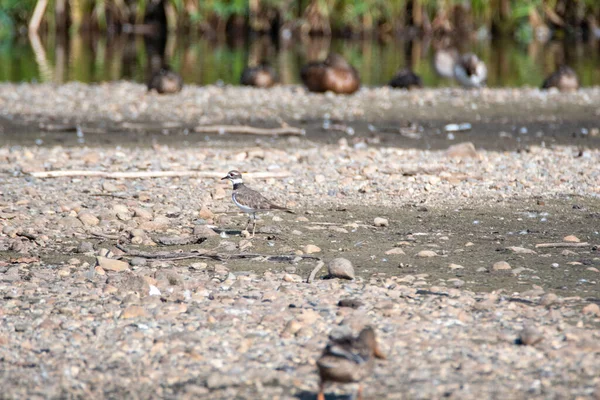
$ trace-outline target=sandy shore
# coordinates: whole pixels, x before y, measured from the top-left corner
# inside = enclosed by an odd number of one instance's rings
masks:
[[[600,398],[600,250],[600,151],[594,143],[600,90],[588,89],[569,95],[528,90],[392,92],[387,89],[363,89],[355,96],[310,95],[293,86],[265,91],[226,87],[188,88],[178,97],[147,96],[142,86],[123,82],[98,86],[0,85],[0,104],[5,147],[0,147],[0,294],[4,298],[0,312],[0,380],[5,398],[117,398],[314,399],[317,385],[315,363],[333,327],[374,325],[389,360],[379,362],[366,384],[365,398],[515,398]],[[535,131],[519,132],[523,125],[535,123],[544,133],[568,123],[579,135],[575,144],[533,141],[512,151],[465,146],[448,150],[449,146],[472,140],[465,132],[449,137],[443,125],[458,120],[486,123],[496,137],[536,137]],[[217,178],[234,168],[248,173],[247,183],[296,212],[263,215],[253,240],[239,236],[245,220],[229,199],[231,187]],[[210,136],[210,140],[183,140],[198,125],[230,123],[276,126],[283,122],[309,130],[305,137],[254,138],[225,135]],[[336,257],[345,257],[354,264],[355,280],[325,279],[326,266],[311,284],[305,281],[319,259],[326,263]],[[407,118],[425,128],[402,131],[423,137],[384,141],[367,126]],[[318,131],[324,120],[366,129],[354,134]],[[109,176],[35,177],[49,171],[95,171]],[[123,147],[114,146],[116,131],[144,138]],[[439,136],[438,150],[411,147],[411,142]],[[69,146],[53,140],[51,125],[76,139]],[[331,400],[354,392],[352,386],[328,388]],[[146,129],[165,136],[164,128],[177,140],[149,140]],[[529,346],[515,343],[525,327],[533,333]],[[41,145],[15,142],[33,130]],[[346,297],[358,300],[357,308],[341,307],[338,302]],[[176,176],[135,178],[135,174],[158,175],[165,172]],[[126,173],[132,177],[112,179],[110,173]],[[193,256],[218,253],[218,260]],[[227,256],[254,253],[243,260]],[[573,133],[560,130],[565,142]],[[90,129],[78,137],[77,126]]]

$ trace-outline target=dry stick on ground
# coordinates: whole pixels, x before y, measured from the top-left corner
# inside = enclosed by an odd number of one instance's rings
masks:
[[[307,283],[312,283],[318,271],[324,266],[324,262],[323,261],[319,261],[316,266],[312,271],[309,276],[307,280]]]
[[[588,242],[575,243],[565,242],[562,242],[558,243],[544,243],[536,244],[535,247],[538,248],[555,248],[582,247],[586,247],[590,246]]]
[[[305,135],[305,131],[303,129],[287,126],[276,128],[258,128],[244,125],[240,126],[232,125],[213,125],[209,126],[198,126],[193,130],[198,133],[208,133],[212,132],[225,133],[233,133],[240,134],[276,136],[278,135],[283,136],[301,136]]]
[[[193,258],[206,259],[210,259],[218,261],[222,261],[232,259],[241,259],[262,257],[269,261],[279,262],[280,261],[291,261],[297,258],[306,259],[321,260],[318,257],[302,255],[271,255],[251,253],[231,254],[214,253],[209,251],[187,252],[149,252],[139,251],[127,248],[121,244],[117,244],[115,247],[124,252],[128,256],[145,258],[150,259],[175,260]]]
[[[81,177],[96,177],[110,179],[129,179],[152,178],[178,177],[222,178],[227,172],[203,171],[192,171],[188,170],[178,171],[144,171],[122,172],[94,171],[84,170],[56,170],[52,171],[31,172],[30,175],[37,178]],[[266,172],[248,173],[243,176],[252,179],[283,178],[291,176],[291,173],[287,171],[279,172]]]

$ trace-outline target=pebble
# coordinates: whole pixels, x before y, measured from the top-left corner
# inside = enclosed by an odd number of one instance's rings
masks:
[[[148,313],[147,312],[143,307],[136,305],[131,305],[127,307],[126,307],[121,314],[120,318],[125,319],[140,318],[144,318],[148,317]]]
[[[374,226],[379,227],[388,227],[389,225],[388,219],[380,217],[376,217],[375,219],[374,217]]]
[[[114,259],[106,258],[98,255],[97,260],[98,267],[99,266],[105,270],[117,272],[121,272],[129,269],[129,264],[126,262]]]
[[[405,255],[405,252],[400,248],[396,247],[386,251],[385,254],[388,255]]]
[[[330,261],[327,265],[328,271],[329,276],[337,278],[354,280],[355,274],[354,269],[352,263],[348,259],[342,258],[335,258]]]
[[[429,258],[438,256],[438,255],[435,251],[429,250],[421,250],[421,251],[417,253],[417,257],[424,258]]]
[[[449,146],[446,151],[446,155],[451,158],[479,158],[479,155],[472,142],[464,142],[453,145]]]
[[[596,315],[594,316],[600,317],[600,307],[598,304],[592,303],[587,305],[582,309],[583,314],[590,315]]]
[[[147,260],[144,258],[138,257],[134,257],[129,262],[131,266],[143,266],[147,264]]]
[[[512,247],[508,247],[509,250],[516,254],[537,254],[534,250],[526,248],[514,246]]]
[[[91,242],[83,241],[79,243],[77,250],[78,253],[86,253],[93,252],[94,250],[93,244]]]
[[[321,252],[321,248],[315,245],[311,244],[304,246],[303,249],[302,249],[305,254],[311,254]]]
[[[579,243],[580,241],[580,239],[573,235],[567,235],[569,236],[565,236],[563,239],[564,242],[573,243]]]
[[[150,210],[140,207],[135,207],[131,210],[134,212],[134,216],[137,217],[147,220],[151,220],[153,218],[153,214]]]
[[[492,269],[496,271],[506,270],[510,270],[511,268],[511,267],[508,262],[504,261],[500,261],[493,264]]]
[[[207,207],[203,205],[200,210],[198,215],[199,215],[200,218],[207,220],[212,220],[214,217],[214,213],[207,208]]]
[[[95,226],[99,224],[100,220],[89,212],[81,212],[78,216],[79,219],[84,225],[89,226]]]
[[[543,337],[541,333],[535,328],[531,326],[527,326],[521,331],[517,340],[517,344],[526,345],[532,346],[542,341]]]
[[[452,263],[450,264],[449,264],[448,268],[452,270],[455,270],[464,269],[464,266]]]
[[[540,299],[539,304],[543,306],[549,306],[557,303],[559,299],[557,295],[553,293],[545,293]]]
[[[206,237],[219,236],[219,234],[213,230],[213,229],[206,225],[195,225],[193,229],[193,235],[195,236]]]

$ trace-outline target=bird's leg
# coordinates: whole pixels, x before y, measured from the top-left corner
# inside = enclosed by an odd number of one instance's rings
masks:
[[[320,382],[319,385],[319,392],[317,398],[317,400],[325,400],[324,391],[324,382]]]
[[[256,214],[254,213],[252,213],[253,221],[253,228],[252,237],[256,236],[255,235],[256,221]]]
[[[249,214],[249,218],[245,227],[244,230],[247,230],[249,225],[250,225],[250,223],[252,220],[252,214]]]
[[[362,400],[363,396],[362,398],[363,390],[362,383],[359,383],[357,394],[357,400]]]

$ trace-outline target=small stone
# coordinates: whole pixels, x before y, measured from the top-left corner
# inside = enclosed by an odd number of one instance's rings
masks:
[[[105,270],[111,271],[118,272],[124,271],[129,269],[129,264],[126,262],[99,256],[98,255],[97,260],[98,267],[99,266]]]
[[[580,241],[580,239],[573,235],[567,235],[569,236],[565,236],[563,239],[564,242],[573,243],[579,243]]]
[[[446,151],[446,155],[451,158],[479,158],[479,155],[475,148],[474,144],[471,142],[465,142],[449,146]]]
[[[286,273],[283,277],[283,281],[288,282],[302,282],[302,278],[299,275]]]
[[[493,264],[492,269],[496,271],[505,270],[510,270],[511,268],[511,266],[505,261],[500,261]]]
[[[537,254],[534,250],[521,247],[514,246],[512,247],[508,247],[509,250],[516,254]]]
[[[388,227],[389,225],[389,223],[387,219],[386,218],[376,217],[374,220],[374,225],[377,227]]]
[[[133,266],[142,266],[146,265],[147,261],[145,258],[137,257],[135,257],[130,260],[130,265]]]
[[[321,252],[321,248],[315,245],[311,244],[304,246],[302,250],[307,254],[311,254]]]
[[[99,219],[90,213],[88,212],[81,212],[78,216],[79,219],[84,225],[89,226],[95,226],[99,224]]]
[[[429,258],[434,257],[438,255],[435,251],[429,250],[421,250],[417,255],[417,257],[424,258]]]
[[[328,270],[329,276],[337,278],[354,280],[355,276],[354,269],[351,262],[347,259],[343,258],[335,258],[328,263]]]
[[[395,247],[385,252],[386,255],[405,255],[405,253],[401,248]]]
[[[115,185],[112,183],[108,181],[104,181],[102,185],[103,190],[107,192],[115,192],[119,190],[119,188]]]
[[[543,306],[549,306],[554,304],[558,302],[558,297],[556,294],[552,293],[545,293],[540,299],[539,304]]]
[[[227,194],[224,188],[219,186],[219,187],[216,188],[212,195],[213,199],[217,200],[224,199],[227,195]]]
[[[583,314],[590,315],[594,315],[600,317],[600,307],[598,304],[593,303],[586,305],[582,310]]]
[[[283,220],[284,219],[278,216],[273,216],[272,221],[275,222],[282,222]]]
[[[63,218],[58,221],[58,225],[64,228],[78,228],[83,226],[83,224],[79,219],[74,217],[75,216],[68,216]]]
[[[218,236],[218,233],[217,233],[207,225],[195,225],[193,231],[193,235],[196,236],[205,237]]]
[[[77,250],[78,253],[84,253],[93,252],[94,250],[93,244],[91,242],[87,242],[83,241],[85,242],[81,242],[78,247]]]
[[[464,269],[465,268],[461,265],[450,263],[452,264],[449,264],[448,268],[452,270]]]
[[[130,305],[121,313],[120,318],[124,319],[141,318],[148,317],[148,314],[144,308],[140,306],[136,305]]]
[[[526,327],[521,331],[517,340],[517,344],[523,345],[527,345],[531,346],[536,344],[542,341],[543,337],[539,331],[533,327],[529,326],[530,327]]]
[[[153,218],[153,214],[152,211],[146,209],[141,207],[135,207],[134,209],[133,207],[134,216],[137,217],[147,220],[151,220]]]
[[[213,219],[214,217],[214,213],[207,208],[206,206],[202,206],[199,212],[199,217],[206,220]]]

